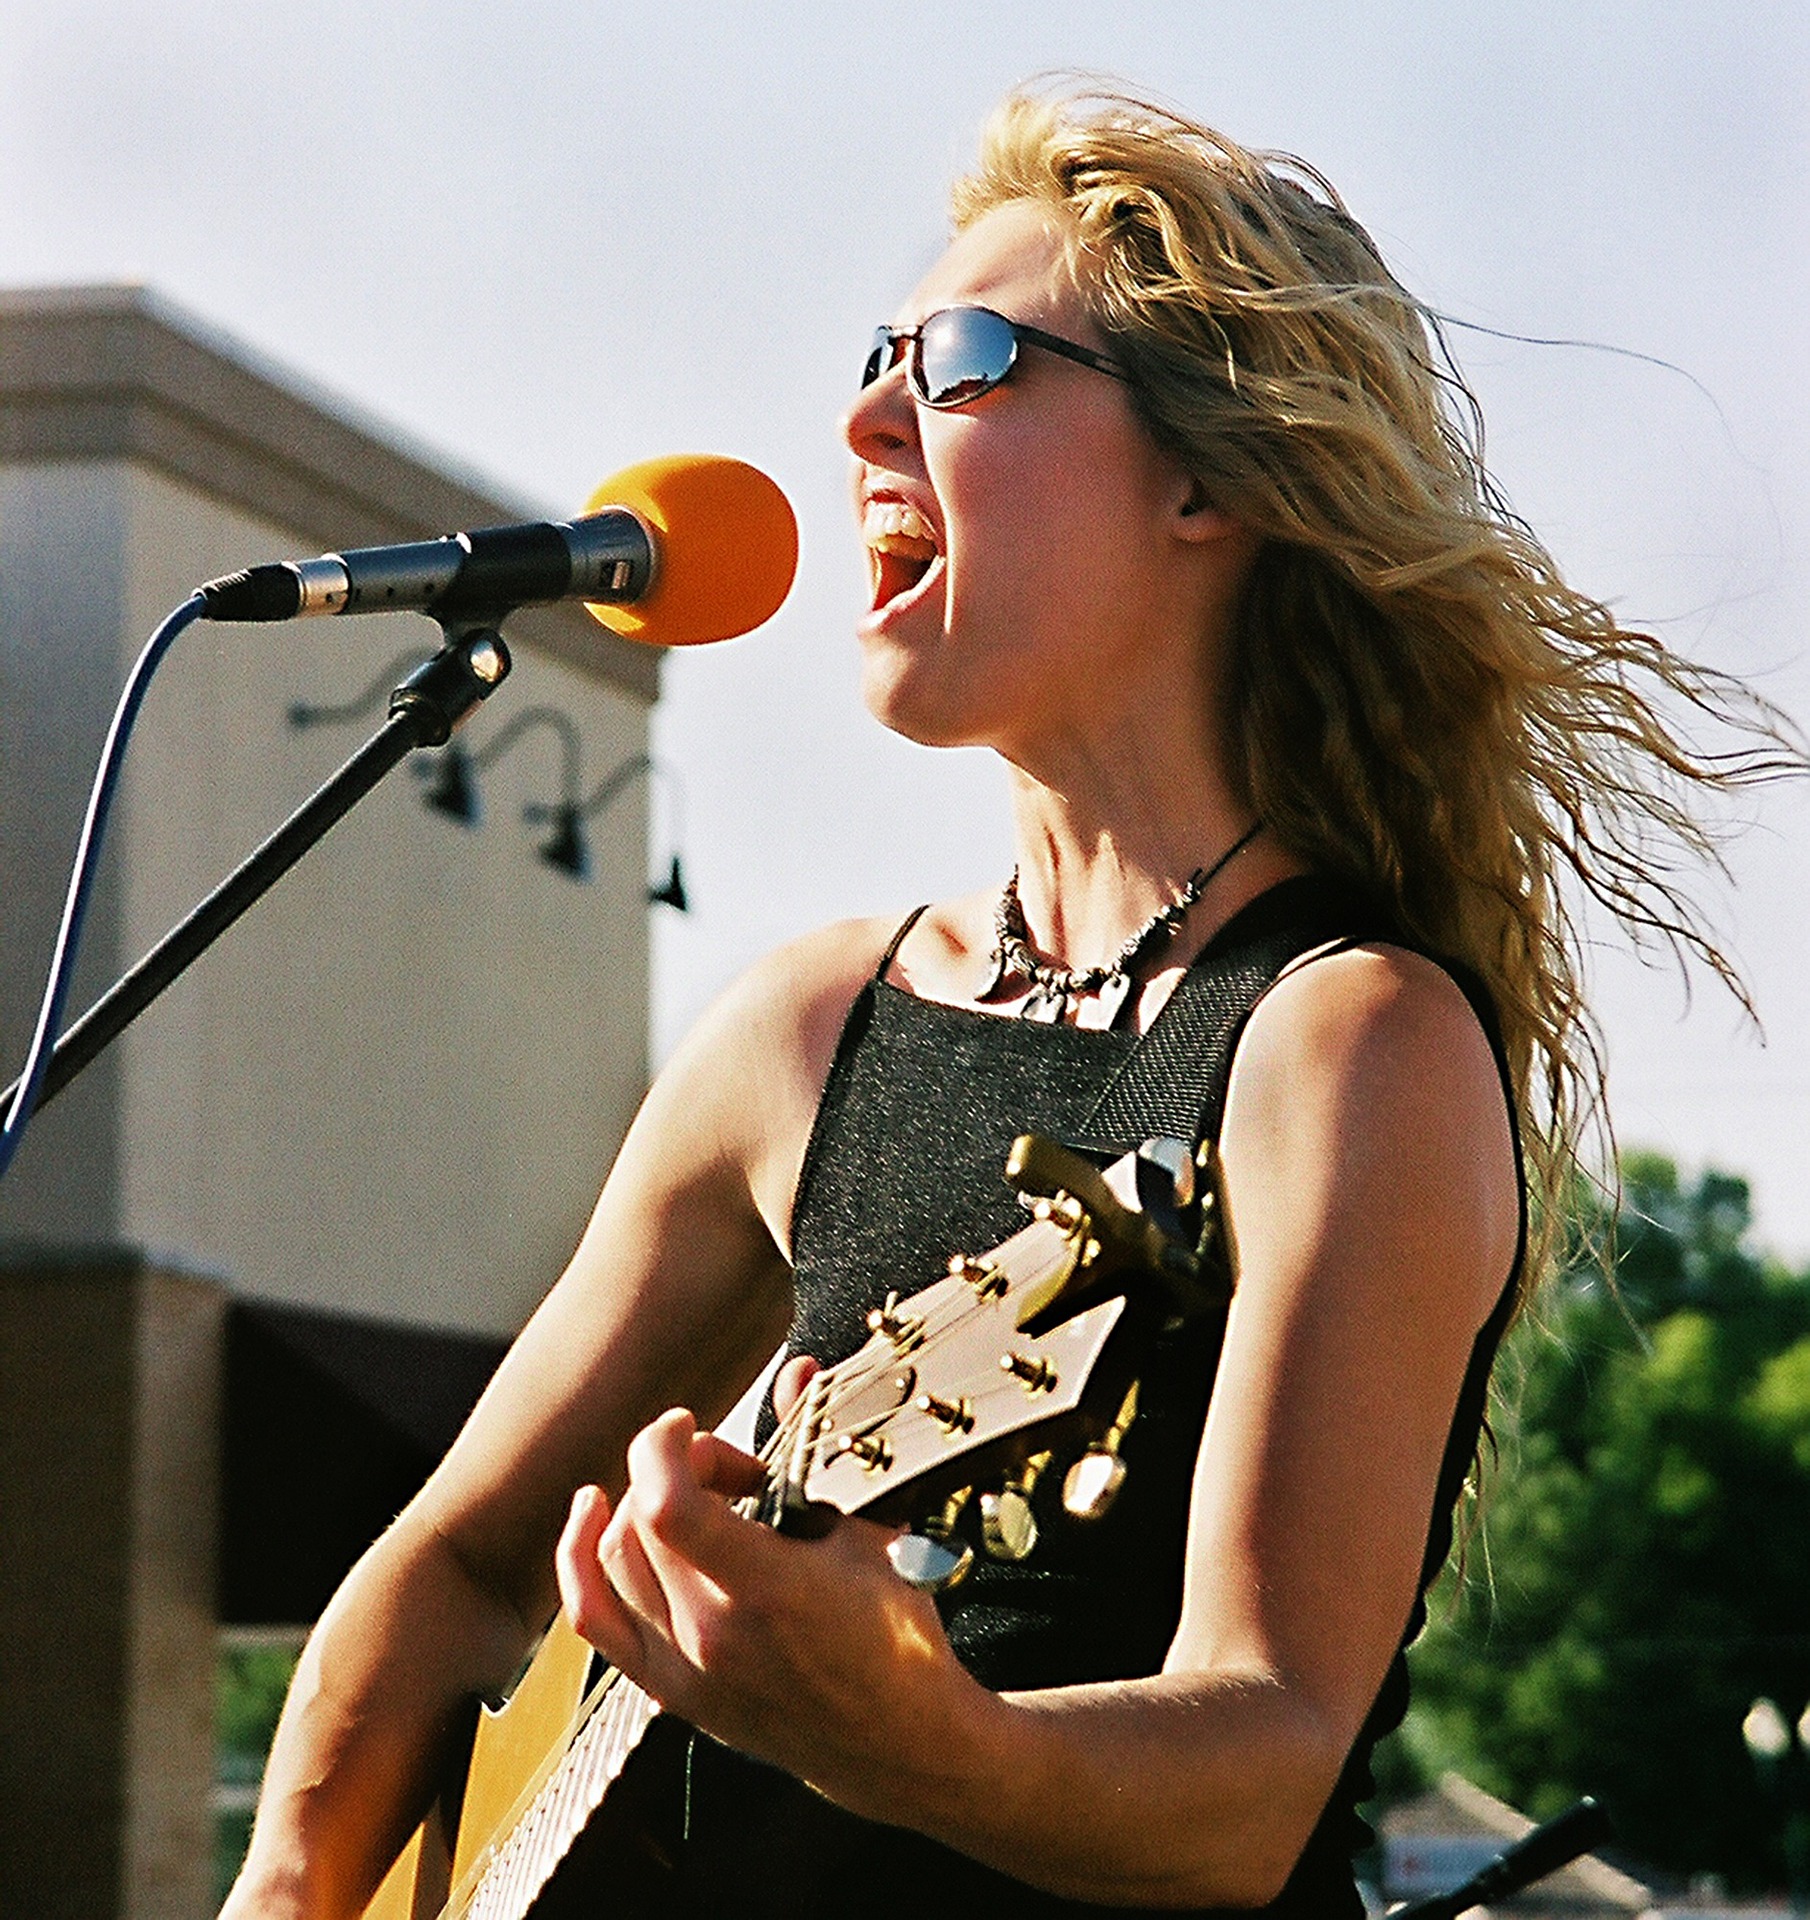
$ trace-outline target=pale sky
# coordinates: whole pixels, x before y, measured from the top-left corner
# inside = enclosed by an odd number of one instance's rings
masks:
[[[1679,368],[1583,349],[1454,336],[1488,413],[1497,473],[1579,584],[1697,658],[1746,674],[1808,717],[1810,442],[1801,315],[1810,285],[1810,12],[1797,0],[1412,0],[1035,4],[581,7],[540,0],[296,0],[296,4],[0,0],[0,282],[140,280],[532,509],[575,510],[600,478],[635,459],[675,450],[729,451],[767,467],[793,496],[804,536],[799,585],[776,623],[756,637],[671,661],[656,745],[682,777],[692,917],[656,916],[656,1056],[740,965],[820,920],[999,882],[1010,864],[1000,776],[980,755],[935,755],[886,737],[859,708],[851,627],[863,588],[835,427],[875,321],[887,317],[941,244],[945,193],[990,105],[1013,82],[1054,67],[1110,72],[1254,144],[1293,149],[1328,173],[1410,286],[1447,313],[1524,337],[1599,341]],[[1802,980],[1810,793],[1771,795],[1730,855],[1737,886],[1706,896],[1754,982],[1770,1044],[1762,1048],[1718,988],[1700,982],[1687,1014],[1678,980],[1604,951],[1596,975],[1622,1138],[1751,1175],[1768,1239],[1810,1254],[1810,991]],[[337,653],[324,698],[362,680]]]

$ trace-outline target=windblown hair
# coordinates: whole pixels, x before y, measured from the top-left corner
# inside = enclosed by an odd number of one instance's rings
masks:
[[[1511,512],[1483,462],[1481,415],[1432,314],[1397,282],[1323,176],[1293,157],[1258,153],[1161,108],[1115,94],[1013,95],[989,123],[978,170],[954,190],[957,229],[1010,201],[1047,203],[1089,316],[1127,370],[1146,424],[1215,501],[1263,537],[1235,641],[1225,754],[1251,806],[1299,859],[1380,896],[1408,937],[1480,974],[1499,1010],[1521,1124],[1536,1232],[1522,1280],[1524,1298],[1560,1251],[1584,1137],[1594,1125],[1610,1148],[1601,1046],[1582,994],[1580,929],[1566,898],[1566,874],[1634,936],[1706,962],[1746,1005],[1745,990],[1676,876],[1717,849],[1699,804],[1706,796],[1804,763],[1783,716],[1732,678],[1684,660],[1567,584],[1534,533]],[[1679,720],[1735,734],[1731,752],[1695,746]]]

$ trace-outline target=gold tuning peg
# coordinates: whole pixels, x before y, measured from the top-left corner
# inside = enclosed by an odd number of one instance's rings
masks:
[[[925,1591],[942,1592],[956,1585],[969,1571],[974,1561],[973,1547],[953,1537],[955,1526],[973,1491],[964,1487],[951,1496],[942,1509],[924,1521],[918,1532],[900,1535],[888,1544],[887,1553],[896,1573],[909,1584]]]
[[[980,1300],[993,1300],[1008,1292],[1009,1282],[1005,1273],[991,1263],[958,1253],[949,1259],[948,1270],[951,1276],[965,1281],[972,1286]]]
[[[1065,1510],[1076,1519],[1099,1520],[1110,1509],[1122,1486],[1128,1471],[1118,1451],[1137,1411],[1138,1383],[1133,1381],[1127,1392],[1116,1420],[1100,1442],[1076,1460],[1065,1475],[1062,1498]]]
[[[1001,1370],[1020,1380],[1029,1392],[1052,1391],[1058,1383],[1057,1369],[1047,1357],[1009,1351],[1001,1355],[1000,1363]]]
[[[1100,1449],[1091,1449],[1074,1462],[1065,1477],[1062,1497],[1065,1510],[1074,1518],[1091,1521],[1102,1518],[1115,1500],[1127,1473],[1123,1460],[1116,1454]]]
[[[889,1340],[900,1353],[909,1353],[921,1344],[923,1328],[922,1317],[899,1312],[899,1295],[893,1291],[888,1293],[883,1306],[870,1310],[866,1320],[867,1328]]]
[[[1030,1457],[1015,1479],[1008,1481],[999,1493],[983,1493],[980,1498],[983,1544],[992,1559],[1010,1562],[1024,1561],[1035,1548],[1040,1533],[1030,1501],[1038,1482],[1051,1461],[1052,1455],[1046,1450]]]

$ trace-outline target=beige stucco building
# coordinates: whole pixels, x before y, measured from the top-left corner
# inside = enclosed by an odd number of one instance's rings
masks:
[[[223,1574],[238,1547],[219,1521],[224,1434],[247,1432],[246,1451],[301,1446],[310,1427],[391,1460],[368,1498],[390,1500],[563,1261],[642,1091],[647,1027],[646,784],[632,780],[593,829],[596,869],[588,885],[540,860],[522,806],[559,799],[556,742],[528,733],[484,775],[485,816],[474,831],[424,807],[421,781],[402,767],[37,1121],[0,1195],[0,1912],[167,1915],[202,1913],[213,1641],[223,1591],[256,1616],[314,1590],[287,1572]],[[139,289],[0,293],[0,1058],[9,1079],[24,1055],[95,756],[128,664],[157,621],[201,582],[243,565],[537,516],[526,503],[499,500]],[[260,626],[194,626],[170,653],[134,738],[71,1011],[85,1007],[347,756],[382,716],[297,729],[290,706],[342,704],[435,648],[438,629],[417,615]],[[658,657],[605,634],[576,606],[511,618],[515,672],[465,729],[478,747],[516,712],[546,702],[577,724],[586,788],[645,749]],[[240,1510],[306,1500],[297,1456],[237,1493]]]

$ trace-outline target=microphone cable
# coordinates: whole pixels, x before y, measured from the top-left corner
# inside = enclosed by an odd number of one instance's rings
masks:
[[[117,791],[127,743],[154,674],[179,634],[207,613],[207,600],[198,590],[165,618],[139,653],[115,709],[91,789],[35,1030],[13,1100],[0,1127],[0,1178],[4,1177],[34,1111],[60,1030],[97,868],[102,839]]]

